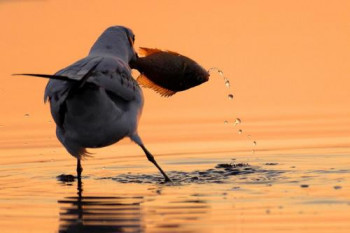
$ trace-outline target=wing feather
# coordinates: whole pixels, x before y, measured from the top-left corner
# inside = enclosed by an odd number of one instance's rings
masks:
[[[120,59],[115,57],[89,57],[89,56],[59,71],[53,76],[58,77],[67,77],[63,81],[58,78],[50,80],[46,86],[44,100],[49,99],[53,118],[58,126],[62,126],[64,121],[64,116],[66,112],[65,102],[69,95],[73,95],[76,88],[83,88],[85,83],[93,84],[102,88],[127,102],[132,101],[135,97],[136,88],[139,88],[137,83],[131,75],[131,71],[128,65]],[[44,75],[39,77],[45,77]]]

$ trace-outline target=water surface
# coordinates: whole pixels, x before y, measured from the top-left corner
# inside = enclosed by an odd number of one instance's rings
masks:
[[[278,121],[250,121],[252,126],[246,125],[246,130],[253,132],[257,143],[256,147],[244,135],[226,136],[231,133],[227,125],[216,121],[187,124],[192,131],[192,135],[175,131],[184,124],[176,123],[145,125],[142,133],[148,136],[148,147],[154,154],[161,165],[173,180],[173,184],[164,184],[161,176],[153,165],[149,163],[138,147],[127,140],[103,149],[93,150],[94,155],[83,162],[83,178],[81,184],[78,180],[62,181],[56,178],[62,174],[75,174],[75,160],[67,154],[54,137],[53,124],[48,122],[40,126],[27,124],[18,129],[16,124],[1,127],[0,166],[0,220],[1,232],[270,232],[334,232],[348,232],[350,228],[350,151],[348,118],[339,116],[337,122],[314,118],[309,125],[306,119],[285,119]],[[159,139],[158,135],[163,134],[168,140]],[[28,133],[15,133],[17,129]]]

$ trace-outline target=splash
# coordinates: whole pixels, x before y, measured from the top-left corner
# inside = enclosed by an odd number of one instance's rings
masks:
[[[217,67],[212,67],[208,69],[208,72],[209,74],[216,73],[223,79],[225,87],[230,91],[227,93],[227,97],[229,100],[233,100],[234,98],[234,96],[230,90],[231,86],[231,83],[229,79],[225,76],[223,71]],[[241,124],[242,122],[241,118],[236,117],[233,123],[233,126],[236,126]],[[254,141],[251,135],[248,135],[247,137],[251,142],[254,147],[258,144],[257,143],[255,140]],[[243,130],[241,129],[240,128],[237,132],[241,135],[243,134]],[[226,126],[229,122],[230,121],[226,120],[225,119],[224,123]],[[255,151],[252,147],[252,152],[254,155]]]
[[[230,88],[230,82],[227,78],[225,81],[225,86],[228,88]]]
[[[234,126],[236,126],[240,124],[242,123],[240,122],[242,122],[240,118],[236,118],[234,122]]]
[[[175,185],[198,184],[232,183],[233,180],[237,182],[252,183],[256,184],[261,183],[263,184],[267,182],[270,183],[277,179],[277,178],[286,171],[265,169],[264,167],[256,166],[252,166],[247,163],[219,163],[208,169],[202,170],[195,170],[190,172],[180,171],[167,171],[174,183],[165,185]],[[150,183],[157,184],[162,184],[164,181],[163,177],[158,174],[121,174],[115,177],[105,177],[100,179],[112,180],[121,183],[139,183],[146,184]]]
[[[228,87],[230,87],[230,83],[228,78],[225,77],[223,71],[220,69],[216,67],[213,67],[208,69],[208,73],[211,74],[213,70],[214,71],[217,72],[223,79],[225,83],[225,84],[227,87],[226,82],[228,82]]]

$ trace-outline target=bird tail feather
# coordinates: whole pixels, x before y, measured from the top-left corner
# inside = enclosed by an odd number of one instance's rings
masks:
[[[21,73],[19,74],[13,74],[13,76],[26,76],[39,77],[43,78],[54,79],[64,81],[77,82],[78,80],[71,79],[65,76],[56,75],[42,74],[25,73]]]

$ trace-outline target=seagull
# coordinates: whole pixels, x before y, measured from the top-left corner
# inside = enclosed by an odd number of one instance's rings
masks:
[[[82,170],[81,160],[89,155],[86,148],[99,148],[111,145],[126,137],[130,139],[142,148],[149,161],[153,163],[164,177],[165,182],[172,181],[157,163],[153,155],[147,150],[138,133],[138,124],[142,111],[144,100],[142,91],[136,80],[132,77],[129,63],[139,58],[133,47],[135,39],[132,30],[123,26],[114,26],[106,29],[97,40],[86,57],[59,71],[53,75],[41,74],[17,74],[46,78],[50,79],[46,87],[44,97],[45,102],[49,101],[51,114],[56,124],[56,134],[58,139],[68,152],[77,159],[77,176],[80,181]]]

